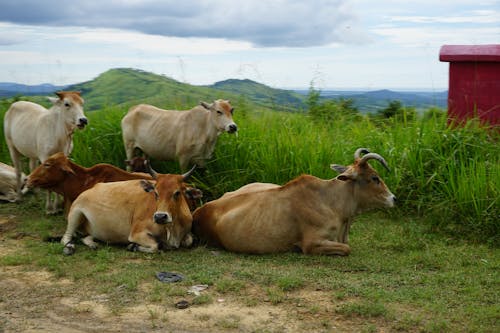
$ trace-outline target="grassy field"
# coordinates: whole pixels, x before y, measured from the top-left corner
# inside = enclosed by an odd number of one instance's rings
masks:
[[[190,301],[190,322],[202,321],[203,329],[184,322],[185,331],[198,332],[237,331],[245,332],[328,331],[385,332],[497,332],[500,318],[499,287],[500,252],[485,245],[470,244],[428,232],[419,219],[410,217],[391,218],[379,213],[368,214],[358,219],[353,226],[350,241],[353,253],[348,257],[308,256],[295,253],[275,255],[240,255],[203,247],[159,253],[154,255],[128,252],[122,247],[102,245],[94,252],[78,242],[76,255],[70,257],[62,256],[62,244],[42,241],[56,235],[61,235],[65,226],[62,216],[48,217],[36,212],[43,212],[43,195],[30,194],[22,205],[6,204],[0,206],[0,216],[4,216],[0,244],[15,244],[13,249],[4,248],[0,257],[0,277],[15,270],[32,281],[38,270],[49,271],[50,277],[30,289],[25,303],[20,303],[23,298],[9,286],[0,284],[5,292],[0,298],[0,309],[16,313],[20,308],[29,309],[25,315],[31,318],[43,317],[48,307],[60,308],[61,299],[71,298],[74,306],[62,310],[67,322],[92,318],[94,308],[105,306],[114,322],[118,322],[134,308],[143,303],[149,309],[142,324],[144,329],[164,331],[177,325],[178,311],[173,304],[183,299]],[[164,284],[156,280],[155,275],[159,270],[182,273],[186,279],[175,284]],[[207,283],[208,289],[197,296],[186,294],[189,286]],[[260,308],[268,312],[284,313],[276,321],[266,322]],[[246,313],[263,318],[249,326]],[[230,313],[221,312],[233,303],[237,310]],[[60,281],[67,281],[56,288],[52,285]]]
[[[198,314],[197,320],[206,321],[210,331],[226,330],[263,332],[298,331],[329,331],[342,326],[341,331],[480,332],[497,332],[499,327],[499,229],[500,149],[497,132],[487,131],[473,122],[462,128],[449,129],[443,116],[429,118],[376,120],[366,117],[340,118],[327,122],[310,119],[307,115],[253,110],[248,104],[236,105],[235,119],[239,127],[239,136],[221,134],[214,156],[205,172],[195,177],[195,185],[203,189],[206,201],[253,181],[282,184],[303,173],[331,179],[336,175],[329,167],[330,163],[350,164],[355,148],[365,147],[384,156],[392,170],[388,172],[375,163],[373,165],[399,200],[399,206],[393,210],[363,215],[353,226],[350,241],[353,253],[346,258],[286,254],[262,256],[237,255],[202,247],[150,255],[126,252],[123,248],[103,246],[92,252],[79,243],[75,257],[63,257],[61,244],[42,241],[50,236],[60,236],[65,228],[63,216],[47,217],[43,214],[43,195],[31,194],[20,204],[0,204],[0,244],[14,244],[15,250],[4,251],[0,257],[0,264],[6,271],[29,272],[47,269],[51,281],[69,280],[57,295],[68,292],[81,301],[105,295],[107,307],[118,320],[136,302],[148,303],[150,329],[160,329],[172,323],[173,302],[188,297],[194,311],[220,304],[219,300],[250,309],[283,309],[287,315],[276,325],[267,324],[252,329],[240,311],[222,317],[215,313]],[[120,120],[127,110],[122,107],[109,107],[88,114],[90,126],[75,135],[75,148],[71,158],[86,167],[102,161],[124,167],[125,155],[121,139]],[[160,270],[177,271],[187,276],[182,283],[166,286],[155,280],[154,273]],[[161,172],[178,173],[177,163],[152,161],[153,167]],[[208,284],[209,289],[197,297],[186,295],[186,288],[196,284]],[[13,297],[0,296],[0,306],[16,305]],[[0,148],[0,160],[10,162],[3,139]],[[39,298],[44,293],[34,288],[30,291]],[[7,107],[3,104],[0,108],[1,119]],[[88,310],[76,308],[77,315]],[[297,325],[289,329],[287,322]]]
[[[498,132],[485,130],[473,122],[462,128],[449,129],[443,116],[405,120],[376,121],[368,117],[342,118],[327,122],[315,121],[303,114],[293,114],[281,112],[260,112],[245,106],[236,105],[235,120],[240,128],[238,136],[225,134],[220,136],[213,159],[208,163],[207,172],[196,178],[196,185],[205,191],[206,199],[215,198],[250,182],[268,182],[283,184],[303,173],[311,174],[323,178],[333,178],[336,174],[328,168],[331,163],[346,165],[352,163],[355,149],[365,147],[382,155],[392,169],[391,174],[374,164],[401,204],[394,212],[396,216],[409,215],[424,217],[434,229],[465,239],[489,243],[496,246],[500,245],[500,226],[498,222],[500,214],[500,149]],[[125,155],[121,135],[120,121],[127,110],[119,107],[112,107],[99,111],[89,113],[90,124],[87,129],[75,134],[75,148],[72,156],[77,163],[88,166],[102,161],[124,167]],[[177,163],[152,161],[153,167],[164,173],[180,172]],[[2,146],[2,160],[8,160],[7,148]]]

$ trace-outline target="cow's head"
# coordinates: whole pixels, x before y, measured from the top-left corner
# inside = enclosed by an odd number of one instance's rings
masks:
[[[141,185],[145,191],[155,194],[156,208],[153,217],[153,222],[157,224],[165,225],[168,231],[168,238],[166,242],[167,247],[174,248],[178,248],[181,244],[189,247],[192,243],[191,229],[192,223],[192,217],[188,201],[201,197],[201,191],[195,188],[187,187],[185,183],[193,172],[196,166],[186,173],[182,175],[168,174],[159,174],[153,171],[147,162],[148,171],[156,182],[154,184],[146,180],[141,180]]]
[[[396,198],[388,188],[378,174],[366,161],[373,159],[379,161],[388,171],[390,170],[385,160],[379,154],[371,153],[365,148],[358,148],[354,155],[354,164],[347,166],[332,164],[331,168],[341,174],[335,178],[342,181],[349,182],[352,186],[358,210],[365,210],[373,208],[391,207],[395,206]],[[361,157],[361,153],[366,155]]]
[[[53,103],[55,108],[64,116],[65,122],[70,128],[72,130],[76,127],[82,130],[88,123],[88,121],[84,114],[83,107],[84,101],[79,92],[69,91],[61,91],[55,93],[59,98],[49,97],[49,100]]]
[[[203,102],[199,102],[203,107],[211,112],[211,117],[212,121],[216,127],[219,132],[236,133],[238,128],[232,117],[234,109],[231,105],[229,100],[225,100],[219,99],[210,104]]]
[[[52,155],[35,169],[34,169],[28,177],[27,184],[28,188],[37,187],[48,189],[53,188],[59,184],[67,178],[69,174],[75,174],[70,161],[61,151]]]
[[[147,161],[144,157],[136,156],[129,160],[125,160],[125,165],[131,167],[131,171],[134,172],[148,172],[146,165]]]

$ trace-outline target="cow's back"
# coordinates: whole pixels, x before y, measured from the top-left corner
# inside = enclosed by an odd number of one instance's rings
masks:
[[[131,180],[109,183],[99,183],[79,195],[73,203],[68,214],[68,220],[70,220],[74,214],[83,214],[87,221],[82,229],[87,233],[98,239],[115,243],[127,243],[132,225],[132,221],[146,219],[153,215],[154,210],[153,195],[144,191],[140,185],[140,180]]]
[[[43,117],[49,113],[49,111],[40,105],[31,102],[23,101],[19,101],[14,103],[13,103],[5,115],[4,120],[4,132],[8,145],[13,147],[23,155],[32,158],[38,158],[36,142],[37,140],[37,131],[43,123]]]
[[[263,184],[262,189],[234,195],[229,195],[210,202],[196,210],[193,215],[193,230],[203,240],[207,241],[209,245],[221,246],[230,251],[248,253],[271,253],[282,252],[291,250],[296,242],[300,240],[300,216],[295,214],[296,210],[294,203],[290,198],[287,190],[273,184]]]
[[[123,137],[125,145],[140,149],[149,156],[156,159],[165,160],[171,160],[175,158],[178,135],[179,130],[183,128],[183,125],[186,111],[181,111],[163,110],[150,105],[142,104],[130,109],[121,122]]]

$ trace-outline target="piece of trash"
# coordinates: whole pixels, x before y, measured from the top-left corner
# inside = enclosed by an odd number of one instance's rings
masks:
[[[220,252],[218,251],[210,251],[211,254],[215,256],[219,256],[220,254]]]
[[[189,303],[189,302],[185,300],[182,300],[180,301],[176,303],[175,302],[175,307],[179,309],[184,309],[188,308],[190,304]]]
[[[217,302],[221,303],[225,302],[225,299],[221,298],[219,298],[218,297]]]
[[[162,282],[170,283],[182,281],[184,278],[184,276],[180,274],[176,273],[168,272],[157,272],[156,275],[157,279],[161,281]]]
[[[189,293],[187,294],[194,294],[195,296],[199,296],[201,291],[202,291],[208,288],[210,286],[206,285],[193,285],[195,286],[191,286],[187,292]]]

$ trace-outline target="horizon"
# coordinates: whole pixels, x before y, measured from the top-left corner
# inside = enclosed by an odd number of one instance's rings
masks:
[[[438,93],[447,91],[449,87],[439,88],[409,87],[405,88],[397,87],[372,87],[368,88],[356,87],[324,87],[316,89],[322,92],[332,91],[339,92],[369,92],[385,90],[396,92],[436,92]],[[261,84],[262,84],[274,89],[279,89],[293,91],[306,91],[310,89],[310,86],[298,87],[271,87],[264,83],[250,79],[228,78],[208,84],[193,84],[186,82],[181,83],[197,86],[209,86],[229,80],[237,80],[241,81],[248,80]],[[15,82],[1,81],[0,85],[4,84],[21,85],[29,87],[48,85],[55,87],[67,87],[80,84],[89,81],[95,80],[100,75],[110,70],[121,68],[110,68],[91,79],[86,81],[72,83],[64,85],[60,85],[49,82],[45,82],[36,84],[28,84],[20,82]],[[166,75],[145,71],[155,75],[165,76]],[[131,68],[129,69],[143,71],[145,70],[141,69]],[[181,82],[174,78],[168,77],[179,82]]]

